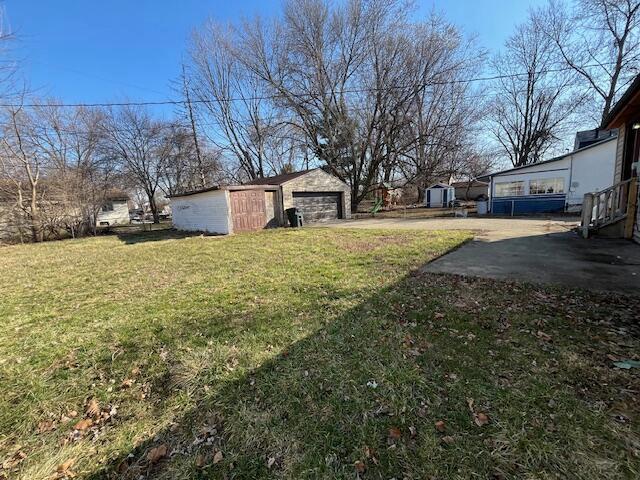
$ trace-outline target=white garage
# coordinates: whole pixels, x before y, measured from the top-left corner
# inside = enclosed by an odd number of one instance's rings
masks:
[[[320,169],[314,169],[305,171],[259,179],[245,185],[225,186],[218,186],[170,196],[173,222],[174,227],[179,230],[223,234],[251,231],[288,225],[285,213],[286,209],[296,207],[301,211],[304,224],[344,218],[350,218],[350,189],[345,183]]]
[[[171,196],[172,219],[174,227],[179,230],[203,232],[215,234],[226,234],[264,229],[278,226],[282,224],[282,212],[280,206],[279,188],[276,186],[264,185],[262,186],[232,186],[222,187],[218,186],[196,191]]]

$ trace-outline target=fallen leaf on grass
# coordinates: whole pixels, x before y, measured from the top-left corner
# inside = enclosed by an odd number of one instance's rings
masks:
[[[150,450],[147,454],[146,458],[151,464],[156,463],[166,456],[168,452],[168,448],[166,444],[163,444]]]
[[[224,457],[222,452],[218,450],[219,451],[216,451],[213,457],[213,464],[217,464],[221,462],[222,461]]]
[[[81,420],[74,425],[74,429],[76,430],[83,431],[89,429],[93,424],[93,420],[89,418],[90,419],[85,419]]]
[[[39,434],[44,433],[55,430],[57,428],[56,427],[55,423],[51,420],[45,420],[38,423],[37,432]]]
[[[16,467],[23,461],[27,458],[27,454],[20,450],[21,446],[19,444],[16,448],[18,449],[11,457],[3,461],[0,465],[0,474],[3,469],[6,470],[10,470]]]
[[[54,473],[49,477],[51,480],[55,480],[69,478],[74,478],[76,475],[71,469],[75,462],[75,459],[71,459],[59,465]]]
[[[276,460],[275,457],[269,457],[267,461],[267,466],[269,469],[274,465]]]
[[[411,437],[411,438],[415,438],[417,435],[417,431],[415,427],[413,426],[409,426],[409,430]]]
[[[132,379],[125,379],[121,384],[121,388],[125,389],[126,388],[130,388],[133,384],[136,381]]]
[[[365,473],[366,469],[366,468],[365,464],[361,461],[356,461],[354,465],[355,467],[355,469],[358,474]]]
[[[444,421],[440,420],[435,423],[435,427],[437,431],[442,433],[445,432],[446,428],[446,425]]]
[[[198,454],[196,458],[195,463],[198,468],[202,468],[206,463],[206,460],[204,455],[202,454]]]
[[[443,319],[445,316],[444,314],[440,312],[436,312],[434,315],[434,318],[437,320]]]
[[[489,423],[489,417],[485,414],[481,412],[476,413],[478,414],[474,414],[474,421],[476,425],[480,427]]]
[[[87,404],[86,409],[86,414],[91,417],[96,417],[100,415],[101,409],[100,411],[100,406],[98,402],[94,396]]]
[[[454,439],[452,436],[443,436],[441,439],[442,442],[446,444],[450,444],[454,443],[455,440]]]
[[[472,398],[467,398],[466,400],[470,411],[473,415],[474,411],[474,399]]]
[[[388,433],[388,438],[392,440],[396,440],[401,438],[402,435],[400,429],[396,427],[390,427]]]
[[[538,338],[546,342],[551,342],[552,340],[552,336],[540,330],[539,330],[536,335]]]
[[[376,466],[380,463],[375,455],[375,452],[371,447],[365,446],[363,450],[366,457],[366,458],[371,460]]]

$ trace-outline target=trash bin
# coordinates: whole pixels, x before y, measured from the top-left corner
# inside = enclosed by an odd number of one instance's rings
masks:
[[[303,227],[303,217],[301,212],[298,208],[294,207],[295,208],[290,208],[286,210],[286,213],[291,227]]]
[[[477,214],[480,215],[486,215],[488,212],[488,202],[483,200],[482,201],[478,201],[476,202]]]

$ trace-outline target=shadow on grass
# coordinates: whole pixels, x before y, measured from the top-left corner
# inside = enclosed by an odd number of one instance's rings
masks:
[[[498,301],[512,285],[414,273],[385,289],[374,292],[357,306],[334,318],[328,313],[324,326],[255,369],[223,380],[214,374],[223,367],[215,365],[195,381],[209,391],[201,394],[196,407],[178,418],[172,426],[115,459],[88,478],[96,479],[183,478],[472,478],[501,478],[549,475],[588,477],[597,473],[598,462],[613,476],[629,473],[631,467],[617,456],[616,449],[623,444],[601,424],[606,415],[590,410],[573,386],[569,373],[535,366],[556,359],[562,335],[572,331],[567,349],[578,343],[576,329],[582,328],[586,338],[591,338],[590,326],[567,320],[536,327],[559,339],[556,345],[548,345],[530,333],[511,340],[527,323],[511,316],[513,326],[505,327],[504,311]],[[481,428],[473,424],[470,407],[489,411],[492,422]],[[532,302],[520,291],[509,304],[512,313],[531,308]],[[163,409],[163,397],[177,394],[170,386],[156,386],[157,408]],[[474,300],[454,308],[452,302],[468,302],[461,293],[471,290],[484,301],[482,308]],[[168,453],[154,463],[152,448],[167,444]],[[538,419],[550,414],[559,416],[551,427]],[[440,433],[433,427],[437,420],[446,420],[446,432]],[[583,465],[577,452],[587,454],[594,460]],[[551,307],[545,306],[537,311],[552,316]],[[532,287],[528,295],[539,293]]]

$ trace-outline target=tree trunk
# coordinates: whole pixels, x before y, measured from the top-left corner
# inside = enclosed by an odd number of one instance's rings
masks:
[[[156,203],[154,194],[148,194],[148,197],[150,209],[153,217],[153,222],[154,224],[158,224],[160,223],[159,214]]]
[[[30,206],[30,217],[32,237],[33,242],[43,242],[43,234],[40,222],[40,216],[37,204],[37,195],[36,186],[32,185],[31,199]]]

